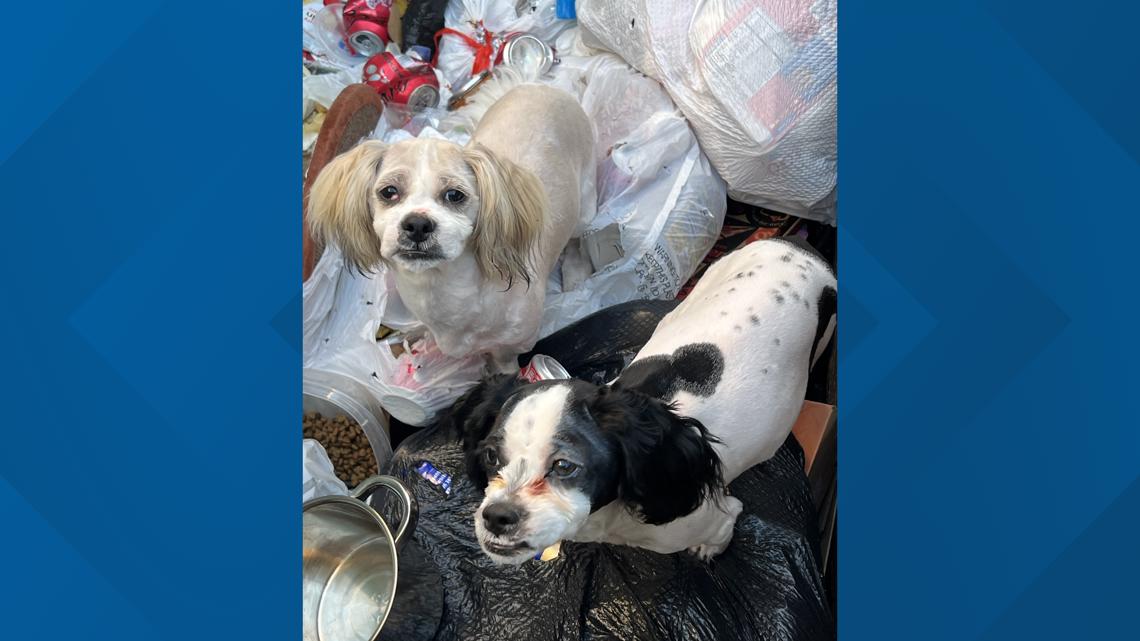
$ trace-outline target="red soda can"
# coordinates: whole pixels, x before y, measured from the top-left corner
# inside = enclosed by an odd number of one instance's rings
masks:
[[[407,105],[413,112],[436,106],[439,101],[439,83],[431,66],[404,55],[397,56],[389,52],[384,52],[370,57],[364,65],[363,82],[377,90],[385,100],[393,103]]]
[[[388,26],[391,10],[392,0],[348,0],[343,7],[343,17],[349,45],[358,53],[369,56],[382,52],[390,40]]]

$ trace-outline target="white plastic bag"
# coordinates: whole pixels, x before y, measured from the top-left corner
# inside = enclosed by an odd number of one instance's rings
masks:
[[[596,128],[598,161],[597,177],[598,211],[584,233],[580,243],[595,272],[572,291],[549,288],[541,333],[543,337],[605,307],[640,298],[672,299],[716,241],[726,213],[726,187],[701,152],[691,129],[657,82],[637,72],[615,56],[604,54],[585,58],[566,58],[556,84],[572,86],[565,76],[580,73],[585,80],[580,102]]]
[[[548,44],[553,44],[560,33],[573,25],[572,21],[556,19],[555,0],[450,0],[445,13],[445,27],[464,33],[478,42],[483,42],[475,25],[479,24],[495,36],[500,36],[515,32],[526,33],[537,37]],[[476,59],[476,51],[460,37],[453,35],[444,35],[440,41],[436,67],[441,80],[441,86],[449,92],[472,76],[472,69]]]
[[[302,48],[312,56],[312,60],[307,63],[320,71],[337,71],[362,65],[366,57],[351,51],[347,42],[343,18],[343,2],[326,5],[319,1],[304,4],[302,11]]]
[[[478,380],[485,362],[479,353],[460,359],[447,358],[402,304],[388,272],[380,265],[377,273],[365,276],[346,268],[339,250],[331,245],[325,249],[321,258],[303,287],[303,367],[307,370],[337,374],[348,377],[367,390],[386,412],[408,425],[423,425]],[[396,340],[377,340],[382,325],[403,332]]]
[[[834,223],[836,172],[836,0],[678,0],[660,3],[643,0],[578,0],[577,12],[585,44],[610,49],[641,71],[661,82],[696,131],[703,151],[728,184],[728,194],[738,200],[803,217]]]
[[[335,495],[348,495],[349,491],[344,483],[335,475],[334,468],[323,446],[314,439],[303,439],[303,501],[307,501],[324,496]]]

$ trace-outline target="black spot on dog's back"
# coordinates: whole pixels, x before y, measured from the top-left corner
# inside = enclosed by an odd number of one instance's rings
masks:
[[[657,398],[669,399],[679,391],[686,391],[697,396],[707,397],[714,393],[722,377],[724,369],[724,356],[720,349],[712,343],[695,343],[680,347],[671,356],[665,355],[651,356],[634,362],[621,373],[618,381],[622,387],[633,389]]]
[[[815,258],[827,271],[834,275],[834,270],[824,257],[809,243],[801,237],[797,236],[789,236],[785,237],[774,238],[763,242],[776,242],[791,246],[808,254]],[[814,262],[808,261],[801,266],[797,265],[802,271],[811,271],[815,266]]]

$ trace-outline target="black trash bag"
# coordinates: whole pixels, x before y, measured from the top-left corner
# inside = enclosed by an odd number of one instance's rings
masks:
[[[402,37],[402,50],[406,52],[411,46],[416,45],[426,47],[435,53],[434,35],[445,26],[445,11],[448,4],[447,0],[410,0],[401,21]]]
[[[676,300],[635,300],[599,310],[539,341],[532,351],[519,357],[519,363],[526,364],[534,354],[542,354],[553,357],[574,377],[601,385],[613,380],[629,363],[651,336],[660,320],[681,303]]]
[[[804,469],[803,451],[792,436],[772,459],[745,472],[728,487],[744,504],[729,548],[708,564],[687,553],[663,555],[632,547],[563,541],[559,557],[549,562],[529,561],[519,566],[496,566],[480,549],[474,537],[473,517],[483,493],[465,478],[461,446],[443,423],[410,436],[395,452],[389,472],[405,480],[419,503],[420,513],[414,541],[437,567],[442,584],[444,608],[433,636],[420,638],[501,641],[567,639],[676,640],[834,640],[835,624],[818,570],[816,517]],[[590,353],[602,367],[591,372],[585,347],[572,340],[582,334],[578,323],[548,338],[541,352],[574,366],[573,373],[588,377],[614,362],[615,352],[628,350],[621,341],[634,333],[648,339],[644,326],[673,309],[653,302],[632,303],[605,310],[580,321],[597,330]],[[451,477],[449,492],[421,475],[416,469],[425,461]],[[551,345],[578,350],[552,354]]]

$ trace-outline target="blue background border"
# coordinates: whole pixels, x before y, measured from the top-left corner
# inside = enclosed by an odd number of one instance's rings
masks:
[[[299,639],[300,335],[300,7],[260,3],[134,2],[91,3],[65,1],[7,10],[0,158],[0,193],[4,193],[4,330],[7,371],[0,462],[0,506],[5,544],[2,638],[11,639]]]
[[[1133,630],[1140,484],[1140,439],[1130,401],[1136,385],[1132,271],[1140,133],[1134,85],[1140,71],[1135,12],[1100,0],[1082,3],[876,3],[842,0],[841,10],[841,359],[840,637],[844,639],[1118,638]],[[0,179],[5,217],[3,336],[8,342],[0,478],[5,543],[5,637],[141,639],[298,638],[298,458],[295,421],[299,412],[299,301],[298,12],[257,3],[61,3],[10,15],[0,129]]]
[[[1136,9],[1097,0],[1081,3],[946,2],[920,3],[842,1],[840,5],[840,407],[839,608],[840,639],[1083,639],[1135,637],[1135,582],[1140,570],[1140,432],[1132,403],[1138,356],[1133,332],[1140,145],[1140,112],[1134,94],[1140,70]]]

